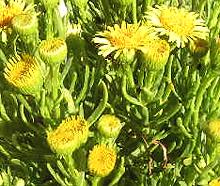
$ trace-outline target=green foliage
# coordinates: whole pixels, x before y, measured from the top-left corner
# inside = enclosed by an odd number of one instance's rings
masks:
[[[207,122],[220,118],[220,80],[219,76],[220,42],[219,38],[220,30],[220,3],[213,0],[208,1],[136,0],[66,0],[59,4],[55,1],[51,1],[53,6],[41,0],[25,1],[26,5],[34,3],[34,13],[38,20],[38,27],[34,36],[29,36],[25,39],[9,25],[3,27],[1,22],[6,15],[0,13],[0,186],[8,186],[12,185],[21,186],[25,185],[36,186],[53,186],[57,185],[68,186],[84,186],[88,185],[97,186],[105,185],[114,186],[143,186],[147,185],[152,186],[206,186],[214,179],[220,177],[220,157],[218,152],[219,144],[206,134]],[[107,26],[120,25],[124,21],[130,24],[138,23],[143,24],[146,12],[153,6],[163,4],[183,8],[196,12],[204,19],[210,31],[204,55],[193,55],[188,44],[183,48],[177,48],[172,42],[169,58],[164,68],[157,70],[150,70],[144,67],[141,56],[140,51],[136,51],[132,64],[118,64],[111,54],[105,58],[98,54],[98,46],[92,40],[98,32],[103,32]],[[11,57],[26,53],[35,57],[41,68],[44,81],[42,89],[35,95],[26,95],[20,93],[10,86],[4,77],[4,69]],[[79,116],[88,120],[90,133],[87,142],[71,154],[65,155],[59,155],[52,152],[46,140],[48,131],[56,129],[63,119],[73,115]],[[114,170],[107,176],[102,178],[92,175],[87,168],[87,160],[89,152],[95,144],[106,143],[115,146],[117,150],[117,160]],[[63,38],[67,45],[67,57],[55,66],[50,66],[41,59],[38,48],[41,42],[53,38]],[[116,139],[107,140],[98,132],[97,123],[100,117],[105,114],[116,115],[124,125]],[[167,40],[166,36],[160,38]]]

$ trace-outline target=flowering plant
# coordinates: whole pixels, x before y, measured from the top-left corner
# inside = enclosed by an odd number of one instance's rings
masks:
[[[220,185],[220,137],[220,38],[220,2],[212,0],[206,1],[128,0],[0,0],[0,186],[18,185],[23,186],[53,186],[57,185],[68,186],[123,186],[127,185],[138,186],[145,185],[160,186],[213,186]]]

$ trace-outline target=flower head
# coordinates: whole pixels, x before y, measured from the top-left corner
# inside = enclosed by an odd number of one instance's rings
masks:
[[[26,5],[25,1],[21,0],[13,0],[9,2],[9,4],[4,6],[0,12],[0,28],[4,28],[10,26],[12,19],[17,15],[26,13],[33,10],[33,5]]]
[[[51,38],[53,39],[43,40],[39,46],[39,52],[40,56],[47,64],[52,65],[59,64],[66,58],[67,54],[67,46],[65,40],[64,40],[60,38]]]
[[[215,140],[219,142],[220,142],[220,120],[213,120],[209,122],[207,127],[207,131],[210,136]]]
[[[6,79],[9,83],[15,87],[20,91],[25,94],[34,94],[38,93],[41,89],[43,82],[43,78],[42,76],[40,67],[37,62],[32,56],[25,54],[26,55],[18,56],[14,57],[10,59],[6,66],[4,70],[4,75]]]
[[[117,23],[112,27],[107,27],[107,30],[103,32],[99,32],[93,40],[95,43],[99,45],[99,55],[101,55],[106,58],[109,54],[114,53],[114,59],[118,58],[119,56],[124,54],[130,58],[132,59],[134,57],[135,51],[140,49],[145,43],[149,36],[151,31],[149,27],[138,24],[128,24],[124,22],[123,21],[120,27]]]
[[[209,186],[220,186],[220,180],[219,179],[216,179],[212,180],[209,184]]]
[[[147,44],[142,49],[142,57],[146,67],[151,70],[155,70],[163,68],[167,62],[169,57],[170,51],[170,47],[168,43],[166,41],[159,38],[154,38],[156,39],[149,40]]]
[[[91,173],[98,176],[104,177],[108,175],[114,168],[116,161],[116,157],[117,157],[115,149],[107,146],[103,144],[99,145],[97,145],[93,147],[93,148],[90,152],[88,158],[88,168]]]
[[[182,9],[179,9],[175,7],[168,7],[164,5],[162,6],[158,6],[155,8],[151,8],[151,9],[147,14],[147,18],[151,23],[154,27],[155,31],[156,32],[160,35],[164,35],[169,37],[169,42],[175,42],[177,45],[177,47],[184,47],[186,43],[191,42],[198,38],[202,39],[206,39],[207,35],[208,37],[209,30],[205,25],[204,20],[197,18],[200,16],[199,15],[193,12],[189,12],[185,9],[181,8]]]
[[[48,143],[52,150],[59,154],[67,154],[71,153],[78,148],[84,143],[86,142],[88,137],[89,129],[87,121],[79,117],[72,116],[62,121],[62,123],[55,130],[48,133],[47,138]]]
[[[16,32],[22,36],[25,35],[31,35],[35,33],[37,33],[38,29],[38,20],[35,14],[28,13],[26,14],[20,14],[15,16],[12,20],[12,24],[13,28]]]
[[[104,136],[108,138],[110,137],[117,138],[118,134],[119,134],[122,127],[123,126],[120,121],[116,116],[108,114],[104,115],[100,118],[98,122],[98,126],[97,126],[100,133]]]

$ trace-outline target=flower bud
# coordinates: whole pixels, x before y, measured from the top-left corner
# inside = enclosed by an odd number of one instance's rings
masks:
[[[32,56],[25,54],[25,55],[13,57],[14,58],[9,59],[9,61],[6,65],[5,69],[4,70],[4,75],[7,81],[13,86],[18,89],[21,93],[30,95],[34,95],[39,93],[42,87],[43,83],[43,79],[40,67],[37,62]]]
[[[170,52],[170,47],[168,43],[164,40],[158,38],[156,39],[149,39],[149,41],[145,43],[145,46],[141,49],[142,53],[142,58],[141,58],[144,62],[145,66],[150,70],[158,70],[164,67],[168,60]]]
[[[135,57],[136,51],[132,49],[128,50],[129,49],[124,49],[118,57],[118,59],[117,59],[120,65],[121,64],[130,64],[134,61]]]
[[[116,156],[117,158],[116,151],[114,148],[102,144],[92,147],[94,148],[89,152],[88,161],[88,168],[90,172],[91,173],[96,176],[104,177],[108,175],[114,168],[116,161]]]
[[[190,49],[192,53],[195,57],[203,57],[208,51],[209,47],[209,43],[205,40],[202,39],[199,39],[195,40],[196,41],[190,43]]]
[[[116,116],[107,114],[108,115],[104,115],[99,119],[97,129],[98,127],[99,132],[105,137],[110,138],[117,138],[118,134],[119,134],[121,129],[123,126],[120,121]]]
[[[39,52],[40,56],[44,62],[50,65],[60,64],[66,57],[67,55],[67,47],[66,43],[63,39],[59,38],[51,38],[53,39],[43,40],[39,46]]]
[[[12,24],[13,28],[19,35],[24,36],[32,35],[38,32],[38,21],[36,15],[32,14],[22,14],[15,16],[12,20]]]
[[[88,137],[89,131],[89,127],[87,121],[79,117],[72,116],[62,121],[62,123],[55,130],[48,133],[47,136],[47,141],[51,149],[55,152],[59,154],[70,154],[77,149],[84,143],[86,142]]]

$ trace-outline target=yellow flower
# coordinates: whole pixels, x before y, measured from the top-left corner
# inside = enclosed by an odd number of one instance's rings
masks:
[[[3,6],[3,8],[1,8],[0,15],[0,28],[4,28],[10,26],[11,22],[14,17],[14,16],[19,15],[25,13],[26,13],[33,10],[33,6],[31,5],[26,6],[25,1],[21,0],[13,0],[7,5]]]
[[[110,137],[117,138],[118,134],[119,134],[122,127],[123,126],[120,121],[116,116],[108,114],[107,114],[105,115],[104,115],[99,119],[97,129],[98,127],[99,132],[104,136],[108,138]]]
[[[67,46],[65,40],[64,40],[60,38],[50,38],[52,39],[44,40],[43,40],[39,46],[39,52],[40,56],[44,62],[45,62],[50,65],[60,64],[66,57],[67,55]]]
[[[212,180],[209,184],[209,186],[220,186],[220,182],[219,179],[214,179],[216,180]]]
[[[150,70],[155,70],[163,68],[167,62],[169,57],[170,51],[170,47],[168,43],[166,41],[159,38],[154,38],[156,39],[149,40],[147,44],[142,49],[142,57],[146,67]]]
[[[93,148],[90,152],[88,158],[88,168],[91,173],[97,176],[104,177],[108,175],[114,168],[116,161],[116,157],[117,157],[115,149],[107,146],[103,144],[99,145],[97,145],[93,147]]]
[[[121,54],[127,56],[132,60],[135,54],[135,51],[141,49],[150,35],[151,31],[149,27],[138,24],[127,24],[126,22],[122,22],[121,26],[120,27],[117,23],[112,27],[108,27],[106,28],[108,29],[103,32],[99,32],[93,40],[99,47],[99,52],[98,54],[104,56],[102,57],[106,57],[112,53],[114,53],[114,59],[117,59]]]
[[[89,129],[87,121],[79,117],[71,116],[62,121],[62,123],[53,131],[52,131],[47,134],[47,141],[49,145],[52,150],[59,154],[69,154],[71,153],[78,148],[84,143],[86,142],[88,137]]]
[[[209,122],[207,127],[207,131],[210,136],[219,142],[220,142],[220,120],[213,120]]]
[[[151,23],[154,26],[155,32],[162,36],[163,35],[164,35],[168,36],[169,40],[169,42],[176,42],[178,48],[179,47],[185,47],[185,43],[192,42],[198,38],[203,39],[205,40],[208,36],[209,32],[209,30],[205,25],[204,20],[200,19],[198,14],[194,13],[195,12],[190,12],[183,8],[179,9],[175,7],[168,7],[164,5],[160,6],[156,6],[156,8],[151,8],[149,12],[147,14],[147,18]]]
[[[43,78],[42,76],[40,67],[37,62],[32,56],[28,55],[23,55],[21,56],[17,56],[10,59],[6,66],[4,70],[4,75],[6,79],[9,83],[15,87],[20,91],[25,94],[38,94],[41,89],[43,82]]]

